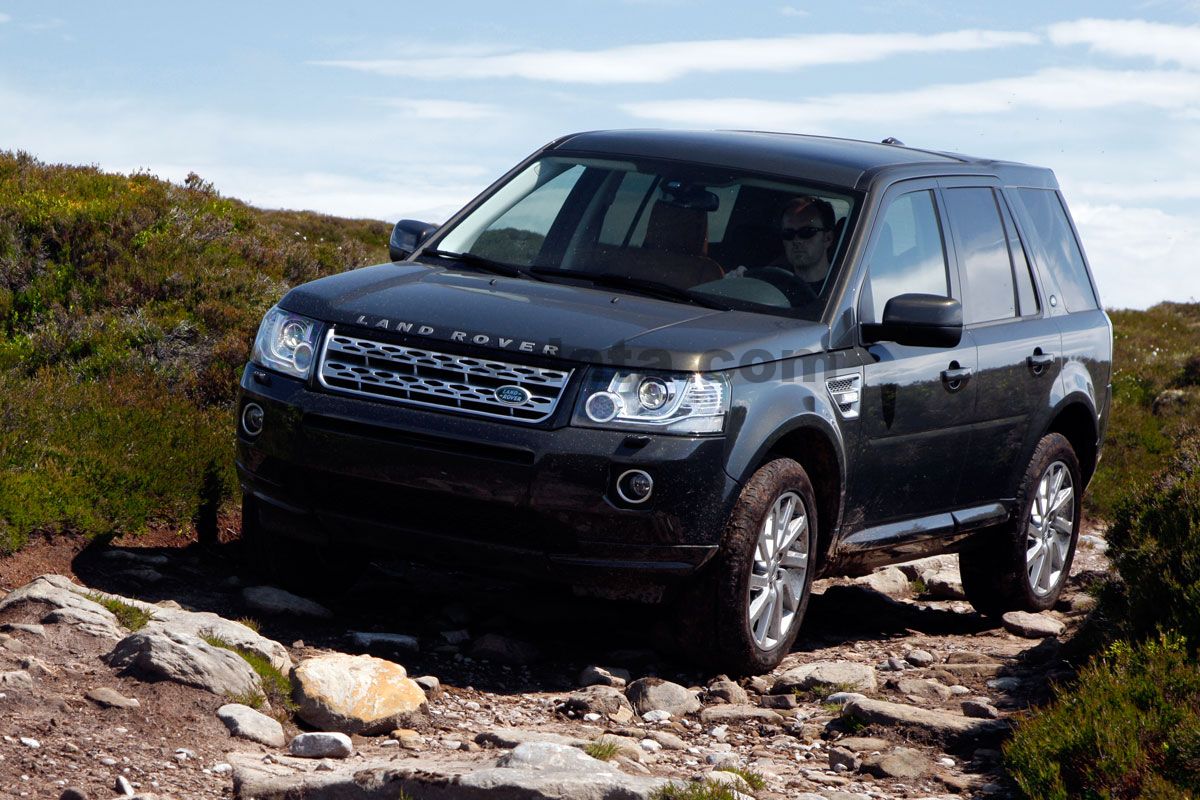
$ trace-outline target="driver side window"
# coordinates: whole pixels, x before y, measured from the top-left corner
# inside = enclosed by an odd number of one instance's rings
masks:
[[[878,235],[868,260],[868,272],[860,304],[860,322],[879,323],[888,300],[901,294],[916,293],[948,296],[947,260],[941,227],[932,191],[922,190],[901,195],[893,200],[883,216]]]

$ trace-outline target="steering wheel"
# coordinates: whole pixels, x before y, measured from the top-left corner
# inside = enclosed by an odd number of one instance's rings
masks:
[[[817,295],[807,283],[789,270],[774,266],[769,266],[753,270],[753,277],[769,283],[777,288],[787,296],[793,307],[804,305],[818,299]]]

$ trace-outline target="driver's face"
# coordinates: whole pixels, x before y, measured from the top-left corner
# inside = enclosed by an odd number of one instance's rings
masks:
[[[826,251],[832,242],[833,234],[825,228],[818,213],[810,209],[805,209],[797,213],[790,214],[784,218],[782,228],[783,233],[798,231],[809,236],[794,235],[790,240],[785,238],[783,242],[786,258],[794,268],[810,267],[821,263],[826,257]]]

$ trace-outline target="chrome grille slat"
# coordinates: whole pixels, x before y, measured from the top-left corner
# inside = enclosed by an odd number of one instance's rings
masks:
[[[399,404],[438,408],[453,412],[532,423],[547,419],[554,412],[573,371],[554,370],[475,357],[452,354],[353,337],[331,330],[327,335],[318,371],[318,379],[322,386],[334,392],[369,397]],[[518,405],[501,404],[494,391],[501,386],[519,386],[529,394],[528,400]]]

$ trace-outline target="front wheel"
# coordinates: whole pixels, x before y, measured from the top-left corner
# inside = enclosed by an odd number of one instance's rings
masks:
[[[715,600],[713,615],[714,660],[730,674],[756,674],[770,671],[790,652],[806,610],[814,572],[818,525],[814,489],[803,467],[794,460],[783,458],[771,461],[755,472],[743,488],[728,522],[721,551],[708,577]]]
[[[1082,484],[1078,459],[1068,440],[1060,434],[1050,433],[1040,440],[1020,485],[1017,500],[1017,517],[990,534],[991,540],[980,547],[960,553],[960,573],[967,598],[979,613],[995,617],[1009,610],[1041,611],[1051,608],[1059,597],[1069,575],[1077,541],[1081,512]]]

